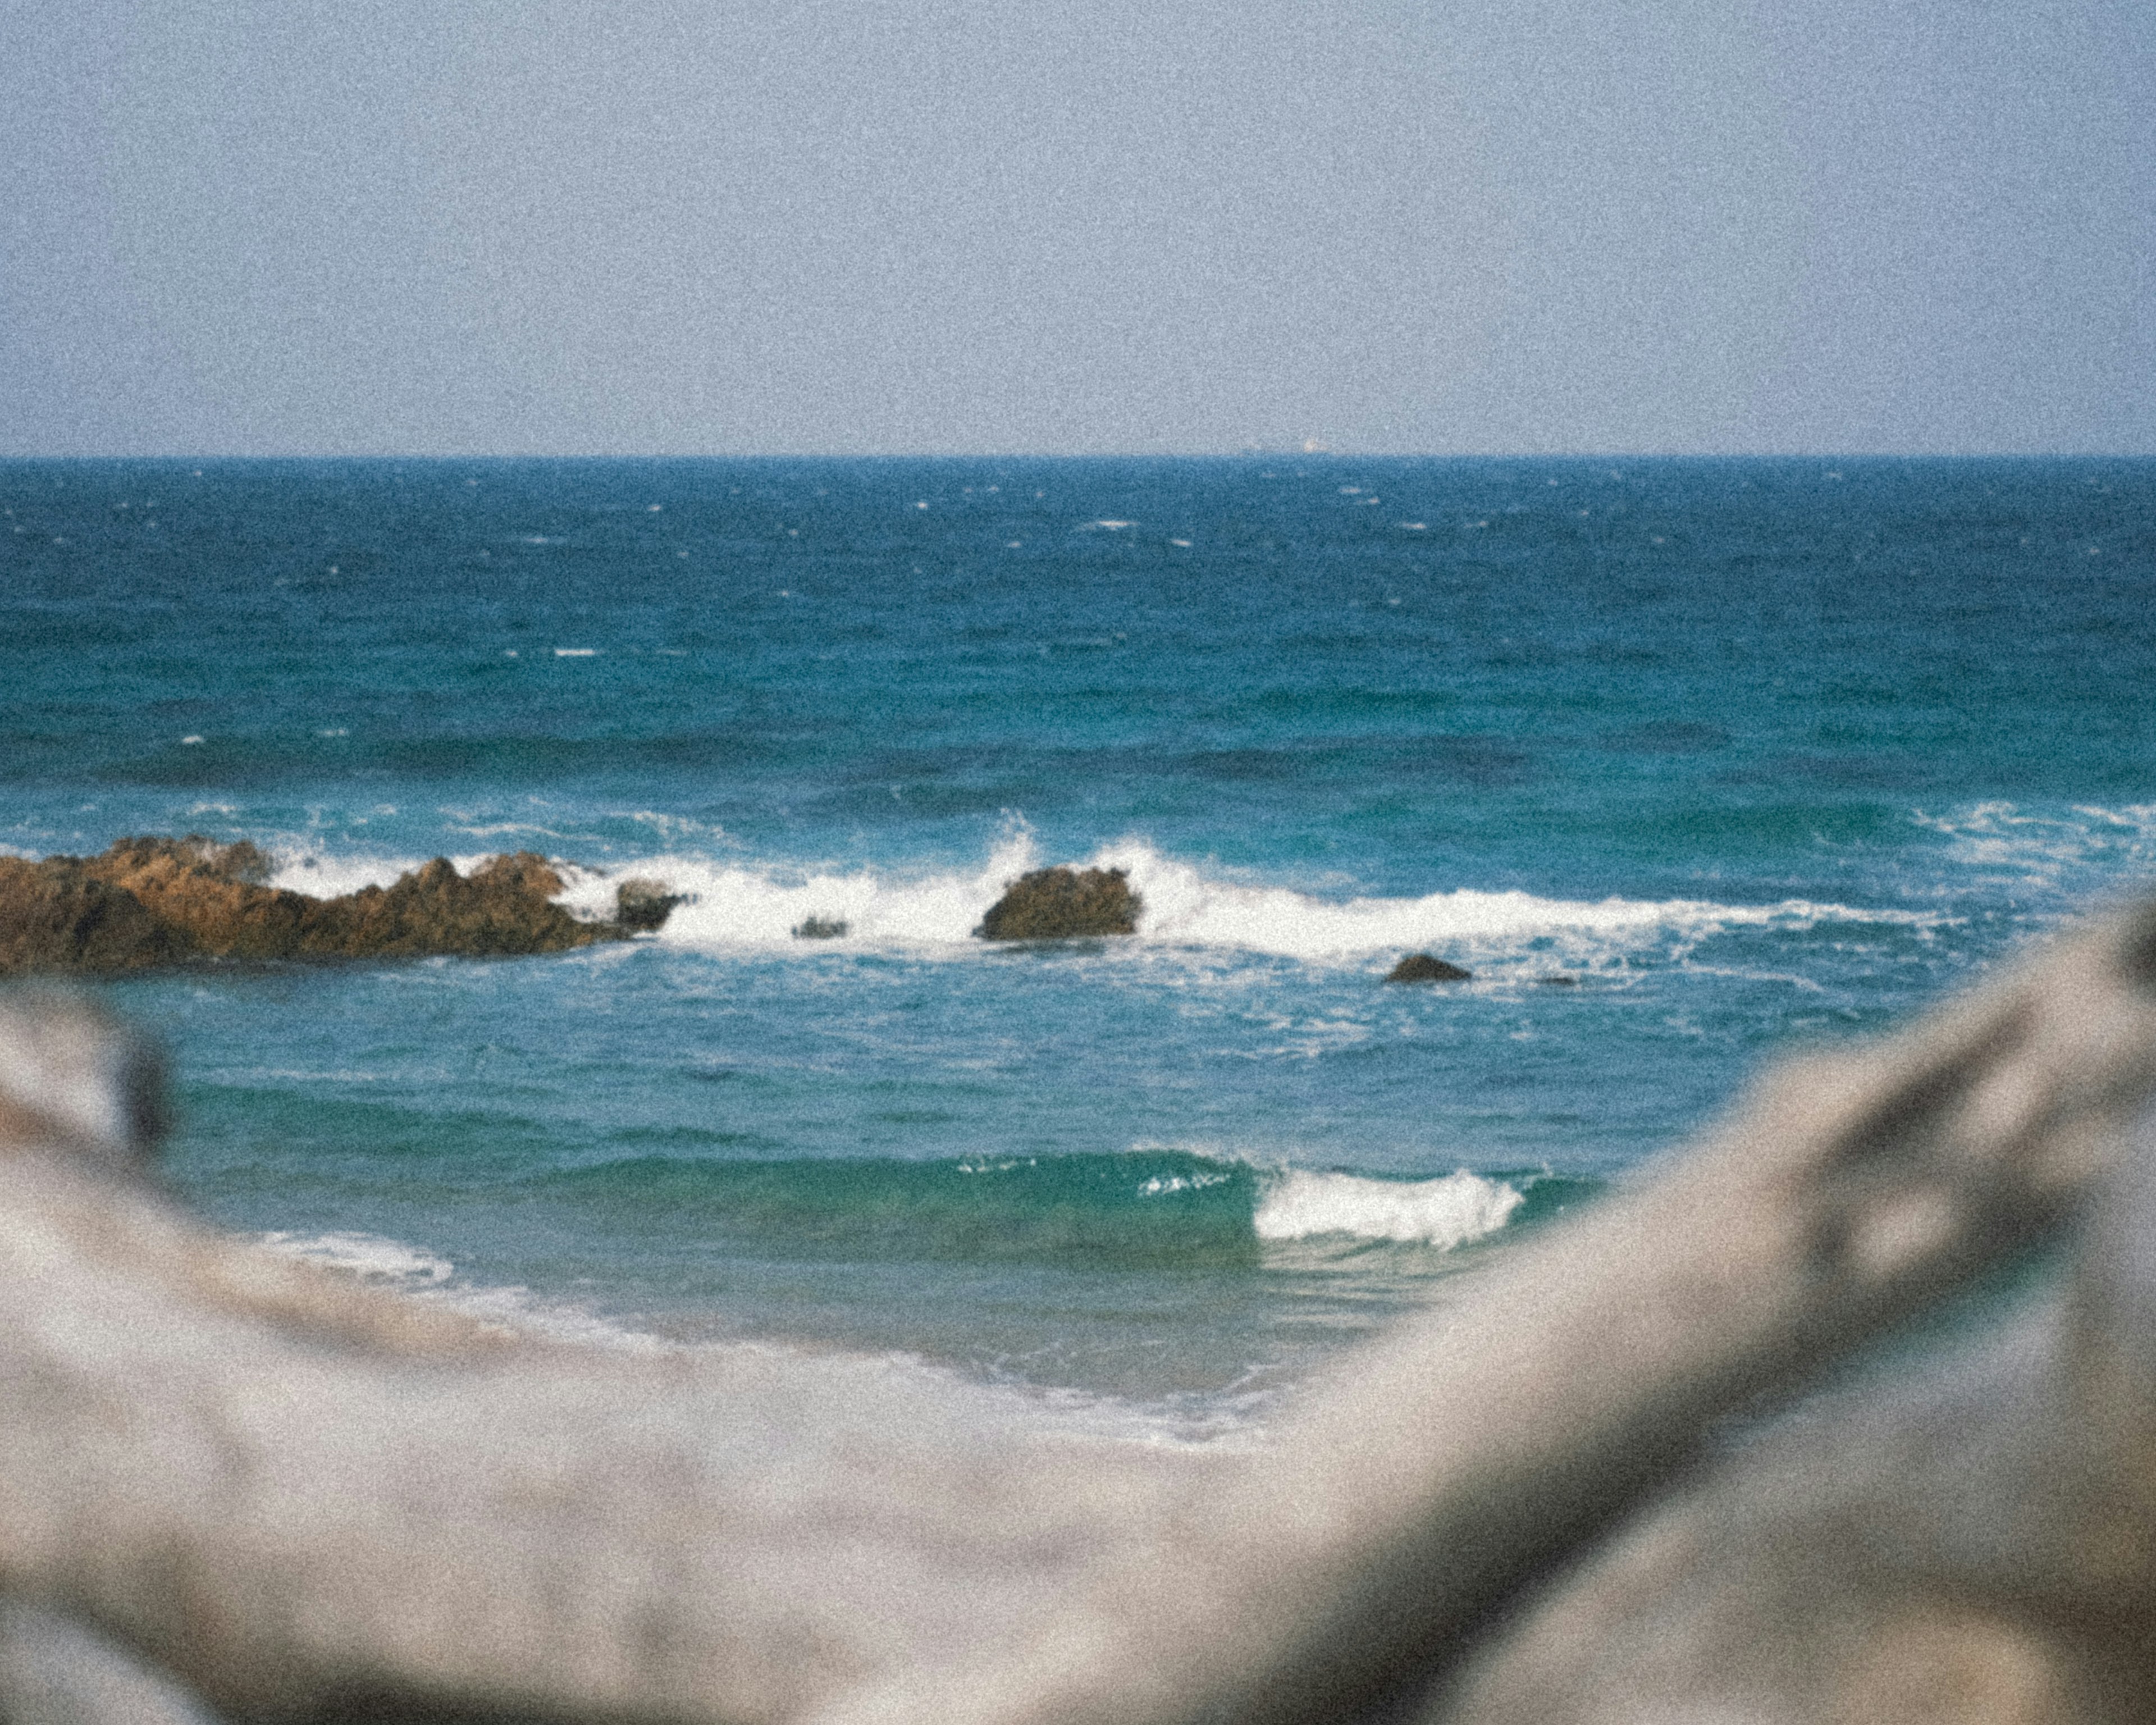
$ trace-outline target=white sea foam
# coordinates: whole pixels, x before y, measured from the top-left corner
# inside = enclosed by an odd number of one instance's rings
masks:
[[[1233,947],[1310,960],[1347,958],[1397,948],[1430,946],[1507,947],[1537,936],[1625,937],[1668,932],[1697,936],[1740,927],[1804,927],[1824,922],[1927,921],[1910,913],[1869,911],[1795,899],[1748,906],[1689,899],[1567,901],[1516,891],[1492,892],[1466,887],[1416,897],[1323,899],[1287,888],[1235,881],[1137,842],[1106,847],[1092,860],[1098,865],[1124,867],[1146,904],[1138,932],[1156,941]]]
[[[2028,809],[2008,801],[1986,801],[1938,814],[1920,811],[1914,816],[1918,824],[1939,834],[1970,885],[1989,891],[2001,880],[2072,892],[2082,888],[2083,870],[2098,870],[2107,880],[2144,877],[2156,866],[2156,803],[2120,806],[2080,805],[2044,810]]]
[[[1718,932],[1748,928],[1800,930],[1830,922],[1935,927],[1953,918],[1945,911],[1859,908],[1799,899],[1743,906],[1697,899],[1567,899],[1465,887],[1417,896],[1327,896],[1254,880],[1163,854],[1142,839],[1103,846],[1077,865],[1123,868],[1142,902],[1133,950],[1225,949],[1320,963],[1365,964],[1386,953],[1428,947],[1478,965],[1510,959],[1536,942],[1544,960],[1578,967],[1646,947],[1684,948]],[[722,834],[656,829],[676,849],[603,870],[563,865],[563,904],[592,920],[611,916],[620,879],[656,879],[685,897],[656,937],[668,945],[721,951],[754,949],[808,952],[881,948],[950,952],[980,950],[969,936],[1010,880],[1043,862],[1031,831],[1014,822],[978,866],[910,871],[864,866],[797,866],[711,852],[732,844]],[[324,896],[389,884],[425,859],[337,855],[316,847],[297,850],[271,841],[280,861],[274,884]],[[461,836],[536,840],[549,852],[571,848],[570,836],[534,826],[462,827]],[[847,927],[839,940],[802,940],[792,932],[811,920]],[[451,857],[467,873],[492,852]]]
[[[351,894],[369,886],[387,887],[403,874],[422,866],[425,859],[336,853],[313,844],[290,845],[273,840],[264,848],[270,850],[275,863],[269,884],[322,898]]]
[[[272,839],[266,846],[275,860],[269,885],[320,897],[344,896],[369,886],[388,887],[402,876],[424,867],[429,857],[336,853],[310,840],[294,843]],[[465,827],[456,829],[467,837],[488,836],[514,840],[518,849],[551,849],[551,845],[532,843],[534,839],[561,838],[542,829],[519,824],[506,824],[490,829]],[[484,851],[451,854],[449,859],[460,873],[467,875],[510,846],[504,845]],[[560,869],[567,882],[597,882],[603,878],[596,872],[564,865]],[[604,914],[612,914],[611,887],[606,892]]]
[[[616,880],[629,875],[658,879],[691,899],[673,911],[660,937],[670,944],[716,949],[757,947],[826,950],[837,942],[797,940],[791,932],[812,918],[847,925],[846,945],[935,947],[964,942],[1008,880],[1038,865],[1031,834],[1015,829],[994,847],[978,869],[903,875],[875,870],[790,870],[677,855],[647,860],[619,868],[612,876],[587,875],[572,881],[562,901],[580,915],[610,915]]]
[[[649,1352],[667,1347],[662,1339],[572,1305],[536,1298],[524,1286],[476,1285],[459,1278],[453,1262],[433,1252],[384,1236],[357,1232],[331,1232],[316,1235],[272,1231],[258,1236],[259,1243],[278,1254],[316,1263],[436,1304],[447,1305],[466,1316],[554,1341],[632,1352]]]
[[[260,1243],[280,1254],[321,1264],[369,1280],[412,1289],[444,1284],[454,1272],[449,1260],[383,1236],[355,1232],[332,1232],[316,1235],[273,1232],[260,1236]]]
[[[1381,1180],[1337,1173],[1291,1169],[1268,1179],[1253,1221],[1260,1240],[1290,1240],[1338,1235],[1450,1249],[1498,1231],[1524,1200],[1524,1194],[1502,1181],[1489,1179],[1464,1170],[1440,1178],[1419,1181]]]

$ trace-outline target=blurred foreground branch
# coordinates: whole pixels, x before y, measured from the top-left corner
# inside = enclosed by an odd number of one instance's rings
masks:
[[[538,1343],[278,1259],[191,1222],[141,1172],[154,1084],[128,1039],[84,1011],[19,1004],[0,1014],[0,1709],[52,1708],[69,1680],[30,1642],[72,1622],[177,1677],[231,1719],[508,1717],[928,1724],[1340,1720],[1374,1708],[1454,1721],[1645,1720],[1693,1708],[1744,1720],[1917,1719],[1943,1694],[1956,1718],[2136,1718],[2156,1591],[2156,1183],[2128,1129],[2156,1080],[2156,908],[2097,924],[1889,1042],[1785,1068],[1704,1141],[1633,1190],[1491,1260],[1457,1301],[1358,1355],[1256,1454],[1147,1452],[1049,1435],[988,1394],[920,1384],[870,1360],[727,1352],[633,1358]],[[1730,1419],[1791,1398],[1981,1271],[2099,1215],[2065,1290],[2005,1337],[1895,1387],[1820,1402],[1753,1443],[1728,1443]]]

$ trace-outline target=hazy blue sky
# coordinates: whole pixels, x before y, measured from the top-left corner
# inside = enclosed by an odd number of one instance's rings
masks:
[[[0,0],[0,453],[1218,452],[1318,442],[1354,452],[2156,451],[2156,6],[1979,0],[1504,0],[1504,3],[690,3],[690,0]]]

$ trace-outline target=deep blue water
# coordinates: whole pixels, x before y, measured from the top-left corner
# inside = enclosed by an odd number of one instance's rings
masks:
[[[1279,1381],[1697,1127],[1771,1050],[1892,1022],[2091,901],[2146,878],[2156,837],[2156,462],[1418,461],[1306,457],[1222,461],[0,463],[0,844],[37,855],[150,831],[254,838],[311,891],[385,880],[424,857],[530,847],[582,865],[572,901],[598,907],[624,871],[697,894],[655,941],[523,962],[204,969],[114,986],[116,1004],[168,1039],[181,1080],[175,1177],[216,1218],[465,1301],[610,1332],[898,1348],[972,1372],[1204,1413]],[[1127,866],[1147,908],[1134,940],[989,949],[968,932],[1010,875],[1065,860]],[[1378,979],[1410,949],[1470,965],[1472,984],[1407,990]],[[791,937],[809,915],[846,920],[841,941]]]

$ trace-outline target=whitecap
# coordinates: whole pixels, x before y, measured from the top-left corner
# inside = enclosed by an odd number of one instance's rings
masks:
[[[1295,1240],[1327,1235],[1345,1235],[1450,1250],[1492,1234],[1502,1228],[1525,1199],[1520,1189],[1463,1170],[1439,1178],[1418,1181],[1383,1180],[1335,1173],[1291,1169],[1268,1180],[1253,1221],[1261,1240]]]

